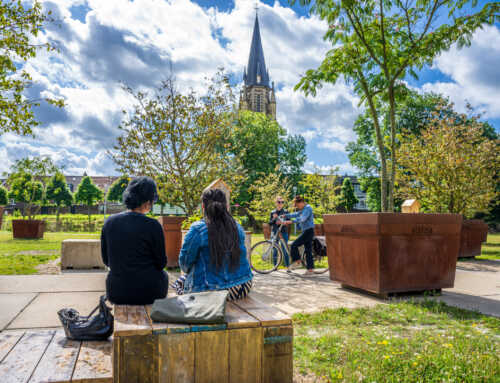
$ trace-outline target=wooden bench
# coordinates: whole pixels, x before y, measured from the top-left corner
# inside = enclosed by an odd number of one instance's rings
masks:
[[[111,360],[112,346],[112,340],[100,342],[84,342],[68,340],[65,336],[63,329],[57,330],[47,330],[5,331],[0,333],[0,383],[22,382],[31,383],[67,383],[71,382],[88,383],[112,383],[112,364]]]
[[[152,306],[115,306],[115,326],[113,348],[113,383],[152,382],[235,383],[268,383],[272,382],[287,383],[293,381],[293,329],[291,319],[277,310],[250,297],[246,299],[228,304],[225,323],[214,325],[187,325],[152,322],[149,315]]]

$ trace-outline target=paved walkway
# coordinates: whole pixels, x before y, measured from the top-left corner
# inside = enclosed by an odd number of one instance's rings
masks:
[[[85,315],[97,304],[98,298],[105,290],[105,273],[72,273],[56,275],[0,276],[0,331],[5,329],[46,328],[59,327],[57,312],[62,307],[73,307]],[[308,277],[303,276],[298,272],[291,275],[281,271],[266,275],[255,275],[254,296],[289,314],[300,312],[315,312],[327,308],[345,307],[350,308],[369,306],[388,302],[369,295],[344,289],[337,283],[330,281],[327,274]],[[458,263],[454,289],[445,289],[442,295],[433,299],[442,300],[451,305],[479,311],[486,314],[500,317],[500,261],[468,261]],[[175,274],[171,272],[171,278],[175,278]]]

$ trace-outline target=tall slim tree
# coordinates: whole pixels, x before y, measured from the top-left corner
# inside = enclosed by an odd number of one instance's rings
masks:
[[[91,221],[91,206],[102,200],[103,196],[103,191],[94,184],[89,176],[84,176],[78,187],[74,197],[76,202],[87,206],[88,210],[88,223],[90,229]]]
[[[296,87],[308,94],[315,94],[317,89],[324,83],[336,83],[341,77],[353,83],[355,89],[361,97],[361,101],[371,113],[376,135],[376,141],[380,158],[381,194],[382,211],[394,211],[394,187],[396,179],[397,157],[396,105],[403,89],[402,80],[408,75],[418,78],[415,70],[431,64],[435,57],[455,43],[460,47],[470,43],[474,31],[486,24],[492,24],[500,19],[498,2],[488,2],[479,10],[474,12],[477,0],[377,0],[350,1],[340,0],[315,0],[310,10],[331,25],[324,37],[333,47],[317,70],[308,70]],[[388,121],[390,129],[389,142],[385,145],[380,124],[382,117],[378,108],[380,100],[387,100],[389,107]],[[460,15],[461,9],[467,5],[473,9],[469,14]],[[299,0],[302,5],[310,5],[312,0]]]
[[[113,182],[108,191],[107,198],[108,201],[122,202],[122,196],[130,181],[130,177],[126,175],[123,175],[114,182]]]
[[[68,185],[64,176],[61,172],[56,172],[50,179],[47,185],[46,195],[46,199],[50,201],[56,205],[56,228],[59,228],[59,224],[60,206],[71,206],[73,202],[73,195],[69,189]]]
[[[33,135],[33,127],[40,125],[34,116],[33,107],[39,105],[40,100],[28,99],[25,94],[25,90],[32,85],[32,77],[20,64],[34,58],[40,49],[55,50],[50,43],[38,44],[34,42],[44,25],[51,20],[50,11],[45,15],[42,11],[42,5],[38,0],[31,3],[14,0],[0,1],[0,129],[0,133],[12,132],[24,135]],[[64,101],[47,98],[44,100],[59,107],[64,106]]]
[[[357,203],[359,202],[355,194],[354,188],[349,177],[345,177],[342,184],[338,201],[338,205],[342,208],[347,212],[351,212]]]

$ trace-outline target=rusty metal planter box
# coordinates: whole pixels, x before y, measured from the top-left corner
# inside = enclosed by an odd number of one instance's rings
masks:
[[[474,257],[481,254],[481,247],[483,241],[484,243],[487,239],[488,229],[488,225],[484,221],[480,220],[464,220],[463,222],[461,234],[461,242],[460,251],[458,257]]]
[[[43,238],[45,227],[45,221],[41,220],[24,220],[12,220],[13,237],[17,239],[39,239]]]
[[[178,262],[179,254],[182,244],[182,237],[181,226],[186,217],[166,216],[159,217],[159,221],[162,225],[164,233],[165,243],[165,249],[167,257],[167,267],[178,267]]]
[[[380,294],[400,292],[432,290],[453,287],[455,278],[456,260],[460,245],[462,218],[459,214],[411,214],[389,213],[353,213],[347,214],[324,215],[324,225],[331,279],[345,285]]]

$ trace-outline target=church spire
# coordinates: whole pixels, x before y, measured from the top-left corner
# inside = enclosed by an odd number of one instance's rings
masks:
[[[245,79],[245,85],[248,86],[257,85],[269,87],[269,76],[266,68],[259,27],[258,15],[256,14],[253,34],[248,63]]]

